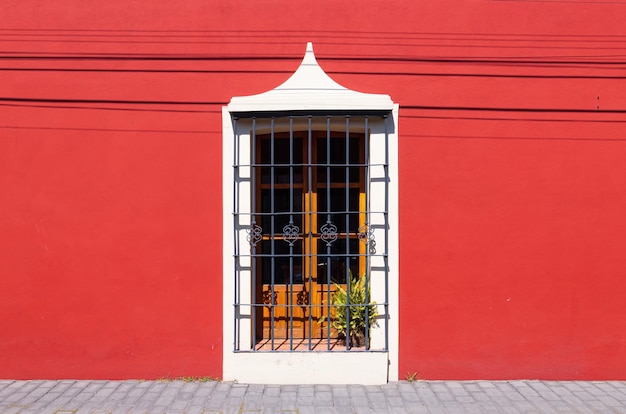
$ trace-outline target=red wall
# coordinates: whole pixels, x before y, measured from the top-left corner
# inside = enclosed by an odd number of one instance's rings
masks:
[[[221,375],[221,282],[221,222],[221,107],[233,96],[259,93],[277,86],[299,65],[306,41],[313,41],[320,66],[346,87],[366,92],[388,93],[400,106],[400,375],[416,371],[421,378],[536,378],[589,379],[626,378],[625,257],[626,109],[624,4],[584,2],[463,1],[337,2],[318,1],[302,10],[297,2],[206,2],[94,1],[49,3],[25,0],[4,2],[0,24],[0,378],[154,378],[167,375]]]

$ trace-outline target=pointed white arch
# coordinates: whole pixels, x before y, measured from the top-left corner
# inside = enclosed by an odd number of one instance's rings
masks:
[[[330,78],[319,65],[314,54],[312,43],[307,43],[305,55],[299,67],[284,83],[272,90],[255,95],[232,98],[227,108],[230,113],[263,112],[299,111],[393,111],[394,104],[389,95],[363,93],[347,89]]]

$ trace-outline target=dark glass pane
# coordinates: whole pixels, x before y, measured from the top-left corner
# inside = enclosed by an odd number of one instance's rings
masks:
[[[258,167],[256,168],[260,168],[261,174],[261,183],[264,184],[270,184],[271,180],[271,168],[269,167]]]
[[[273,274],[273,284],[301,284],[303,281],[302,266],[302,241],[297,241],[293,246],[293,252],[290,256],[290,247],[288,243],[283,240],[274,240],[274,257],[263,257],[260,259],[261,263],[261,279],[263,284],[271,284]],[[261,242],[261,255],[272,255],[272,241],[266,240]]]
[[[290,164],[290,153],[289,140],[285,139],[275,138],[275,144],[274,164]]]
[[[270,138],[268,137],[259,137],[258,139],[260,142],[260,148],[258,151],[259,163],[262,164],[270,164],[271,160],[270,145]]]
[[[291,191],[288,189],[274,189],[274,199],[273,212],[272,210],[271,195],[272,193],[270,189],[265,189],[261,190],[261,205],[260,212],[265,213],[274,213],[272,214],[263,214],[260,220],[263,234],[273,234],[280,235],[283,231],[283,227],[289,223],[293,218],[293,224],[299,228],[302,233],[302,190],[296,187]],[[290,206],[290,191],[293,193],[292,204]],[[271,219],[272,215],[274,218],[274,224],[273,229]]]
[[[317,279],[318,283],[323,284],[328,283],[328,274],[330,273],[330,283],[345,284],[350,273],[355,277],[360,276],[359,268],[358,243],[358,239],[349,239],[346,244],[346,239],[338,239],[329,246],[322,240],[318,240],[318,248],[317,263],[318,275]],[[349,268],[349,273],[346,272],[346,268]]]
[[[288,136],[286,137],[275,138],[275,155],[274,164],[291,164],[291,160],[293,164],[302,164],[302,139],[294,137],[293,140],[293,155],[290,159],[290,140]]]
[[[321,226],[329,220],[330,213],[330,220],[337,228],[339,233],[354,233],[358,231],[359,223],[359,200],[360,190],[356,188],[349,189],[349,200],[346,204],[346,188],[334,188],[328,189],[324,188],[319,191],[317,199],[318,199],[318,226]],[[328,209],[328,204],[330,194],[330,212]],[[348,216],[348,221],[345,220]],[[346,222],[348,227],[346,228]]]
[[[317,167],[317,182],[322,185],[327,184],[327,173],[330,172],[330,184],[346,184],[346,167],[342,166],[343,167]],[[359,183],[361,175],[360,174],[364,167],[349,167],[349,183]]]
[[[346,139],[344,135],[343,137],[331,137],[330,142],[330,163],[346,165]],[[361,145],[362,141],[359,137],[353,136],[349,140],[349,155],[348,163],[353,164],[360,164],[360,154],[362,150]],[[319,164],[325,164],[328,162],[327,151],[329,146],[327,138],[319,138],[317,141],[317,159]]]
[[[361,139],[355,137],[351,137],[350,140],[350,144],[349,153],[350,151],[349,159],[349,163],[352,164],[361,164],[360,155],[362,148],[360,148],[362,141]]]
[[[363,167],[350,167],[349,170],[349,182],[352,183],[359,183],[361,179],[361,171],[365,172]]]
[[[330,143],[330,164],[338,166],[331,167],[323,166],[318,166],[317,171],[317,179],[318,183],[323,184],[327,182],[327,174],[330,173],[330,183],[346,183],[346,161],[350,164],[355,166],[349,168],[349,181],[356,184],[360,179],[361,165],[362,140],[356,137],[351,137],[349,151],[350,155],[348,160],[346,160],[346,149],[345,145],[346,141],[345,137],[340,138],[331,138]],[[317,164],[328,164],[329,160],[327,156],[328,144],[328,139],[318,139],[317,146],[318,153]]]
[[[293,138],[293,150],[291,158],[290,141],[289,137],[274,137],[274,154],[273,165],[275,165],[274,172],[274,183],[288,184],[290,181],[290,173],[293,173],[293,182],[297,184],[302,182],[302,138]],[[272,165],[271,137],[267,136],[260,137],[259,163],[268,167],[261,167],[261,184],[271,184],[271,170],[269,166]],[[289,165],[291,161],[294,166],[292,170],[284,164]]]
[[[285,167],[279,166],[275,166],[273,172],[274,184],[288,184],[292,181],[294,185],[301,185],[303,181],[303,170],[301,166]],[[272,180],[272,171],[271,167],[256,167],[261,169],[261,184],[271,184]]]
[[[318,181],[322,184],[327,183],[326,173],[330,173],[330,183],[340,183],[345,184],[345,171],[346,171],[345,167],[323,167],[318,175]]]
[[[279,184],[286,184],[290,183],[290,167],[275,167],[274,170],[274,183]]]

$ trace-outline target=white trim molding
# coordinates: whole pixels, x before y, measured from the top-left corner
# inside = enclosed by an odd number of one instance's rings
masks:
[[[241,97],[233,97],[227,108],[230,113],[261,112],[290,111],[343,111],[347,110],[360,111],[393,111],[393,103],[389,95],[362,93],[350,90],[340,85],[327,75],[318,64],[314,54],[312,44],[308,42],[305,55],[299,67],[289,79],[275,89],[256,95]]]

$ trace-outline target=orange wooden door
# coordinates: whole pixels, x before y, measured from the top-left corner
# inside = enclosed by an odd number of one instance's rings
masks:
[[[320,317],[329,315],[329,306],[336,284],[345,285],[349,273],[360,275],[365,269],[364,248],[358,240],[358,230],[365,222],[366,199],[364,182],[365,176],[362,135],[350,138],[350,153],[346,159],[345,134],[329,139],[325,136],[312,136],[310,145],[306,135],[300,134],[291,139],[285,134],[275,134],[273,138],[268,135],[259,137],[256,154],[256,175],[258,184],[256,191],[257,222],[262,227],[262,239],[257,249],[256,304],[256,340],[283,339],[323,339],[336,336],[336,332],[329,328],[328,321],[320,323]]]

